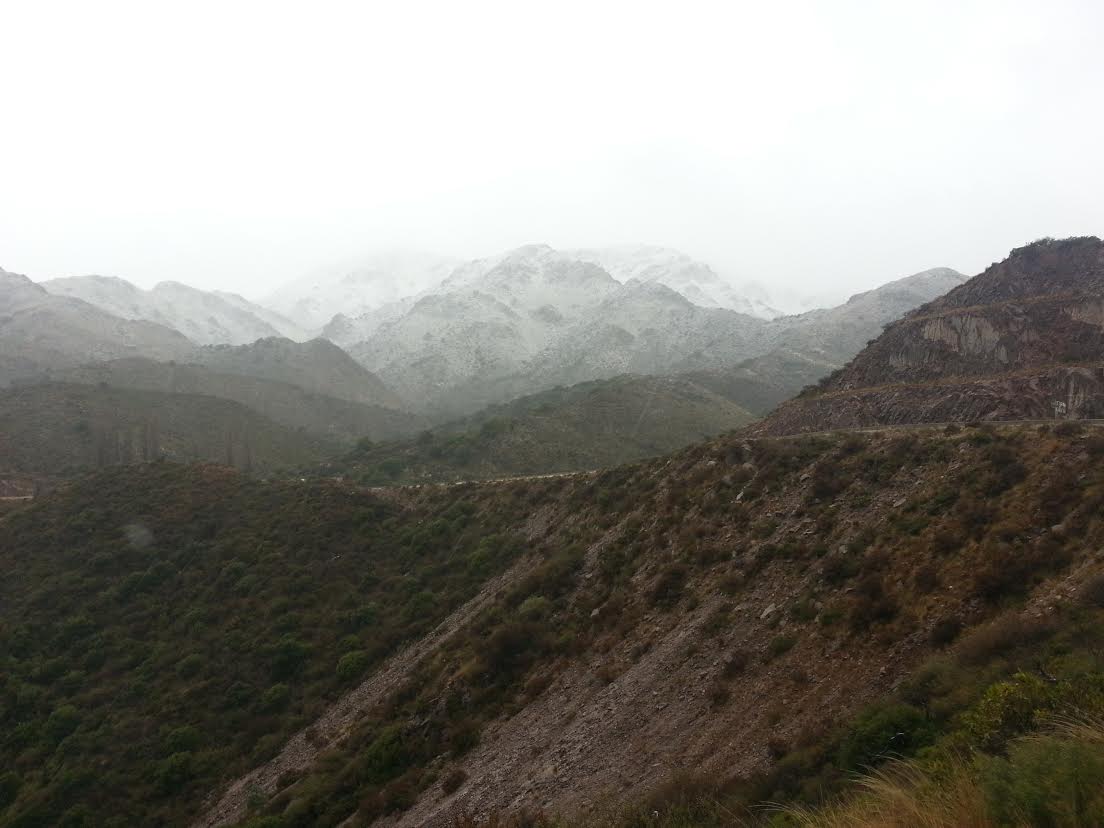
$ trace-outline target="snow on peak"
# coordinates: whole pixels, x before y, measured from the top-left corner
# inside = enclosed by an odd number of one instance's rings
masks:
[[[457,264],[456,260],[416,251],[391,250],[314,272],[282,286],[265,298],[261,303],[309,330],[318,331],[328,324],[338,313],[353,318],[436,287],[447,278]]]
[[[710,308],[723,308],[766,319],[782,315],[763,298],[761,290],[750,296],[721,276],[708,265],[674,249],[647,245],[626,246],[575,250],[570,254],[580,259],[598,264],[619,281],[624,282],[634,279],[663,284],[680,294],[695,305]]]
[[[110,314],[126,319],[154,322],[178,331],[197,344],[246,344],[263,337],[287,335],[293,338],[298,332],[294,326],[282,325],[270,314],[238,297],[231,299],[217,293],[204,291],[179,282],[168,281],[159,283],[151,290],[146,291],[121,278],[107,276],[92,275],[49,280],[41,284],[51,294],[80,299]]]

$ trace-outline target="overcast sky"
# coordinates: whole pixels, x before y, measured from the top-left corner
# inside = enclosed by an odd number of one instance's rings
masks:
[[[0,266],[38,279],[94,272],[121,276],[148,287],[165,278],[261,296],[288,278],[382,248],[413,247],[469,258],[540,240],[558,247],[643,242],[679,247],[735,277],[809,290],[868,287],[931,266],[948,265],[972,274],[1017,246],[1044,235],[1104,234],[1104,3],[1098,2],[676,2],[350,2],[72,2],[0,0]]]

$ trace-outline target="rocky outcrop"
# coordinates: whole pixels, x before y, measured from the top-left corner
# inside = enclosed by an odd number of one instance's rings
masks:
[[[968,420],[1043,419],[1053,417],[1099,417],[1104,408],[1104,243],[1092,237],[1061,240],[1043,240],[1013,251],[1009,257],[968,282],[893,323],[850,363],[813,389],[780,408],[758,427],[763,433],[780,434],[877,425]]]
[[[767,433],[781,434],[894,425],[988,421],[1104,418],[1104,367],[1104,363],[1093,366],[1057,367],[1042,371],[931,384],[900,384],[797,399],[780,405],[764,425]]]

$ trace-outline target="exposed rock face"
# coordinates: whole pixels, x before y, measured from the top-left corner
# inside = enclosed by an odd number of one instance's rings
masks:
[[[893,324],[845,368],[828,378],[819,388],[783,405],[760,426],[764,432],[778,434],[873,425],[982,419],[987,420],[1100,417],[1104,411],[1104,243],[1094,237],[1042,241],[1014,250],[1009,257],[946,295],[923,306]]]

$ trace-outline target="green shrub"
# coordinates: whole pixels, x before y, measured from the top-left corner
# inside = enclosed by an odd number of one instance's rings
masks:
[[[283,709],[287,704],[290,698],[290,690],[287,684],[281,683],[277,683],[268,688],[262,695],[260,701],[261,708],[266,711],[277,711]]]
[[[310,654],[310,649],[307,645],[290,635],[285,635],[274,645],[269,648],[273,678],[286,678],[294,675],[300,670]]]
[[[1027,731],[1035,724],[1038,712],[1049,707],[1052,701],[1047,685],[1040,677],[1020,672],[1007,681],[999,682],[988,687],[980,700],[962,716],[961,728],[973,743],[988,751],[999,751],[1011,738]]]
[[[533,595],[524,600],[517,610],[519,616],[526,621],[538,621],[543,619],[550,614],[552,607],[551,603],[546,597],[539,595]]]
[[[988,807],[998,824],[1065,827],[1104,825],[1104,744],[1043,736],[1018,741],[1010,747],[1007,758],[991,758],[983,762],[980,776]]]
[[[54,710],[47,719],[44,731],[46,736],[55,744],[74,732],[80,724],[81,718],[79,713],[73,705],[62,705]]]
[[[8,771],[0,774],[0,812],[14,801],[17,797],[22,784],[19,776],[13,771]]]
[[[196,652],[187,656],[180,661],[177,666],[177,674],[183,678],[189,678],[194,676],[201,671],[205,663],[204,657]]]
[[[840,768],[851,772],[874,766],[887,759],[908,755],[933,741],[936,733],[934,726],[921,711],[909,705],[900,703],[888,703],[869,708],[856,718],[841,741],[837,751],[837,763]]]
[[[769,642],[766,652],[766,660],[770,660],[782,655],[789,651],[795,645],[798,640],[796,636],[788,635],[780,635],[775,637]]]
[[[189,726],[183,726],[174,729],[168,733],[164,741],[165,752],[169,754],[194,750],[200,746],[202,740],[201,735],[195,727]]]
[[[194,775],[193,760],[193,753],[185,751],[173,754],[159,764],[157,771],[157,782],[162,789],[168,792],[179,791]]]
[[[362,650],[356,650],[345,654],[337,662],[336,672],[340,681],[347,683],[361,677],[371,662],[371,658],[368,653]]]

